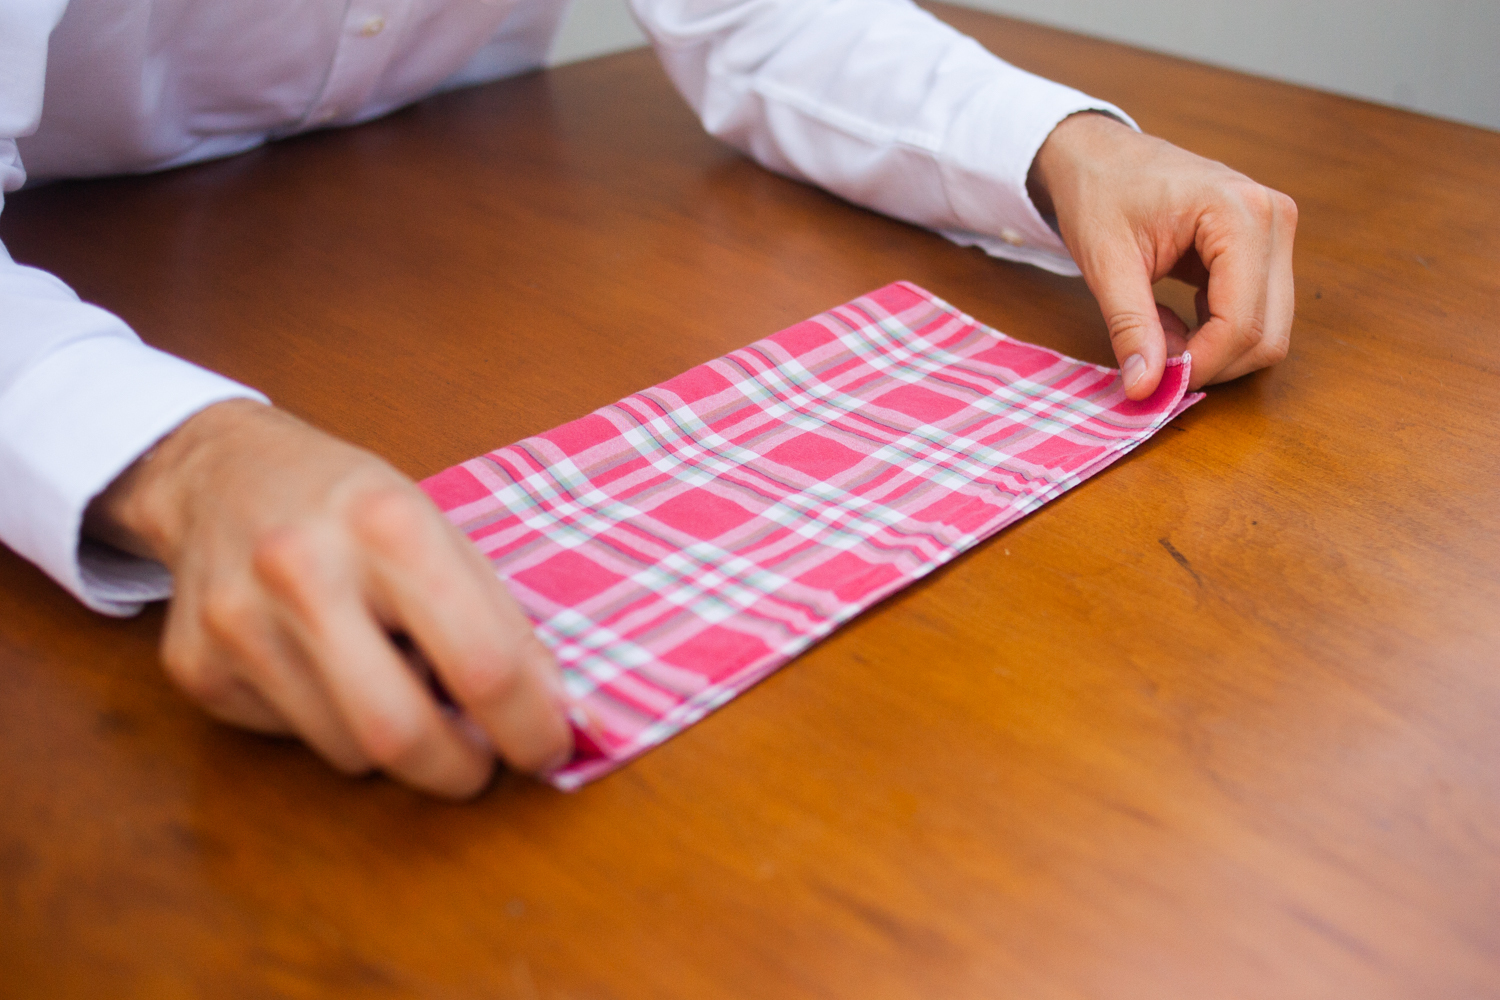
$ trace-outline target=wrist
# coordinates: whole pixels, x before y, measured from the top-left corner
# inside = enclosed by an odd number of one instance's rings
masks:
[[[1101,155],[1105,145],[1122,139],[1122,132],[1135,135],[1133,130],[1114,116],[1098,111],[1082,111],[1071,115],[1055,126],[1034,157],[1027,179],[1027,192],[1038,212],[1045,218],[1056,218],[1057,194],[1078,171],[1078,167]]]
[[[233,399],[211,405],[188,418],[124,470],[87,508],[84,519],[84,534],[130,553],[172,565],[190,510],[192,484],[206,479],[209,456],[215,445],[227,442],[239,428],[272,412],[269,406],[250,399]]]

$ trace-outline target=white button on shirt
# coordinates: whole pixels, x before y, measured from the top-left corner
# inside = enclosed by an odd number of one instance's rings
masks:
[[[365,121],[443,89],[497,79],[540,67],[562,17],[563,0],[0,0],[0,199],[27,181],[155,170],[232,154],[304,129]],[[817,183],[841,196],[1007,258],[1076,275],[1066,250],[1029,201],[1024,187],[1031,160],[1053,126],[1072,113],[1097,109],[1130,120],[1114,107],[1008,66],[905,0],[632,0],[668,74],[710,132],[781,173]],[[0,541],[39,565],[93,609],[123,615],[169,593],[170,581],[161,566],[79,541],[83,510],[127,465],[194,412],[227,398],[260,396],[253,390],[148,347],[107,309],[80,302],[64,280],[12,261],[0,246]]]

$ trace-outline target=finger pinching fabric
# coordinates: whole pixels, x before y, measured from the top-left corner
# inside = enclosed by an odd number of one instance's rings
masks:
[[[843,623],[1114,462],[1203,396],[1188,393],[1189,358],[1171,359],[1156,394],[1140,402],[1127,400],[1118,372],[1003,336],[911,283],[891,284],[560,427],[447,469],[420,485],[489,558],[561,664],[567,689],[576,700],[577,754],[550,778],[558,788],[573,789],[663,741],[730,700]]]

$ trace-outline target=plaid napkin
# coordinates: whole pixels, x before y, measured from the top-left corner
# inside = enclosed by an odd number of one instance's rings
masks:
[[[1189,358],[1170,360],[1159,390],[1144,402],[1126,400],[1118,373],[1005,337],[909,282],[892,284],[550,431],[448,469],[421,485],[492,562],[561,664],[567,689],[586,711],[574,714],[578,752],[551,780],[560,788],[576,788],[684,729],[859,613],[1104,468],[1202,397],[1187,393]]]

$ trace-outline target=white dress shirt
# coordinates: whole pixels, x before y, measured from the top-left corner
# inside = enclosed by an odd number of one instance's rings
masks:
[[[0,199],[27,181],[156,170],[236,153],[307,129],[361,123],[443,89],[497,79],[540,67],[560,21],[565,0],[0,0]],[[1031,160],[1053,127],[1071,113],[1097,109],[1130,121],[1117,108],[1018,70],[904,0],[633,0],[634,9],[671,78],[711,132],[768,167],[1002,257],[1076,275],[1065,247],[1033,207],[1024,187]],[[171,592],[165,568],[79,539],[83,510],[125,467],[188,417],[215,402],[259,393],[145,345],[118,317],[78,299],[62,279],[16,263],[0,245],[0,538],[98,611],[126,615]]]

